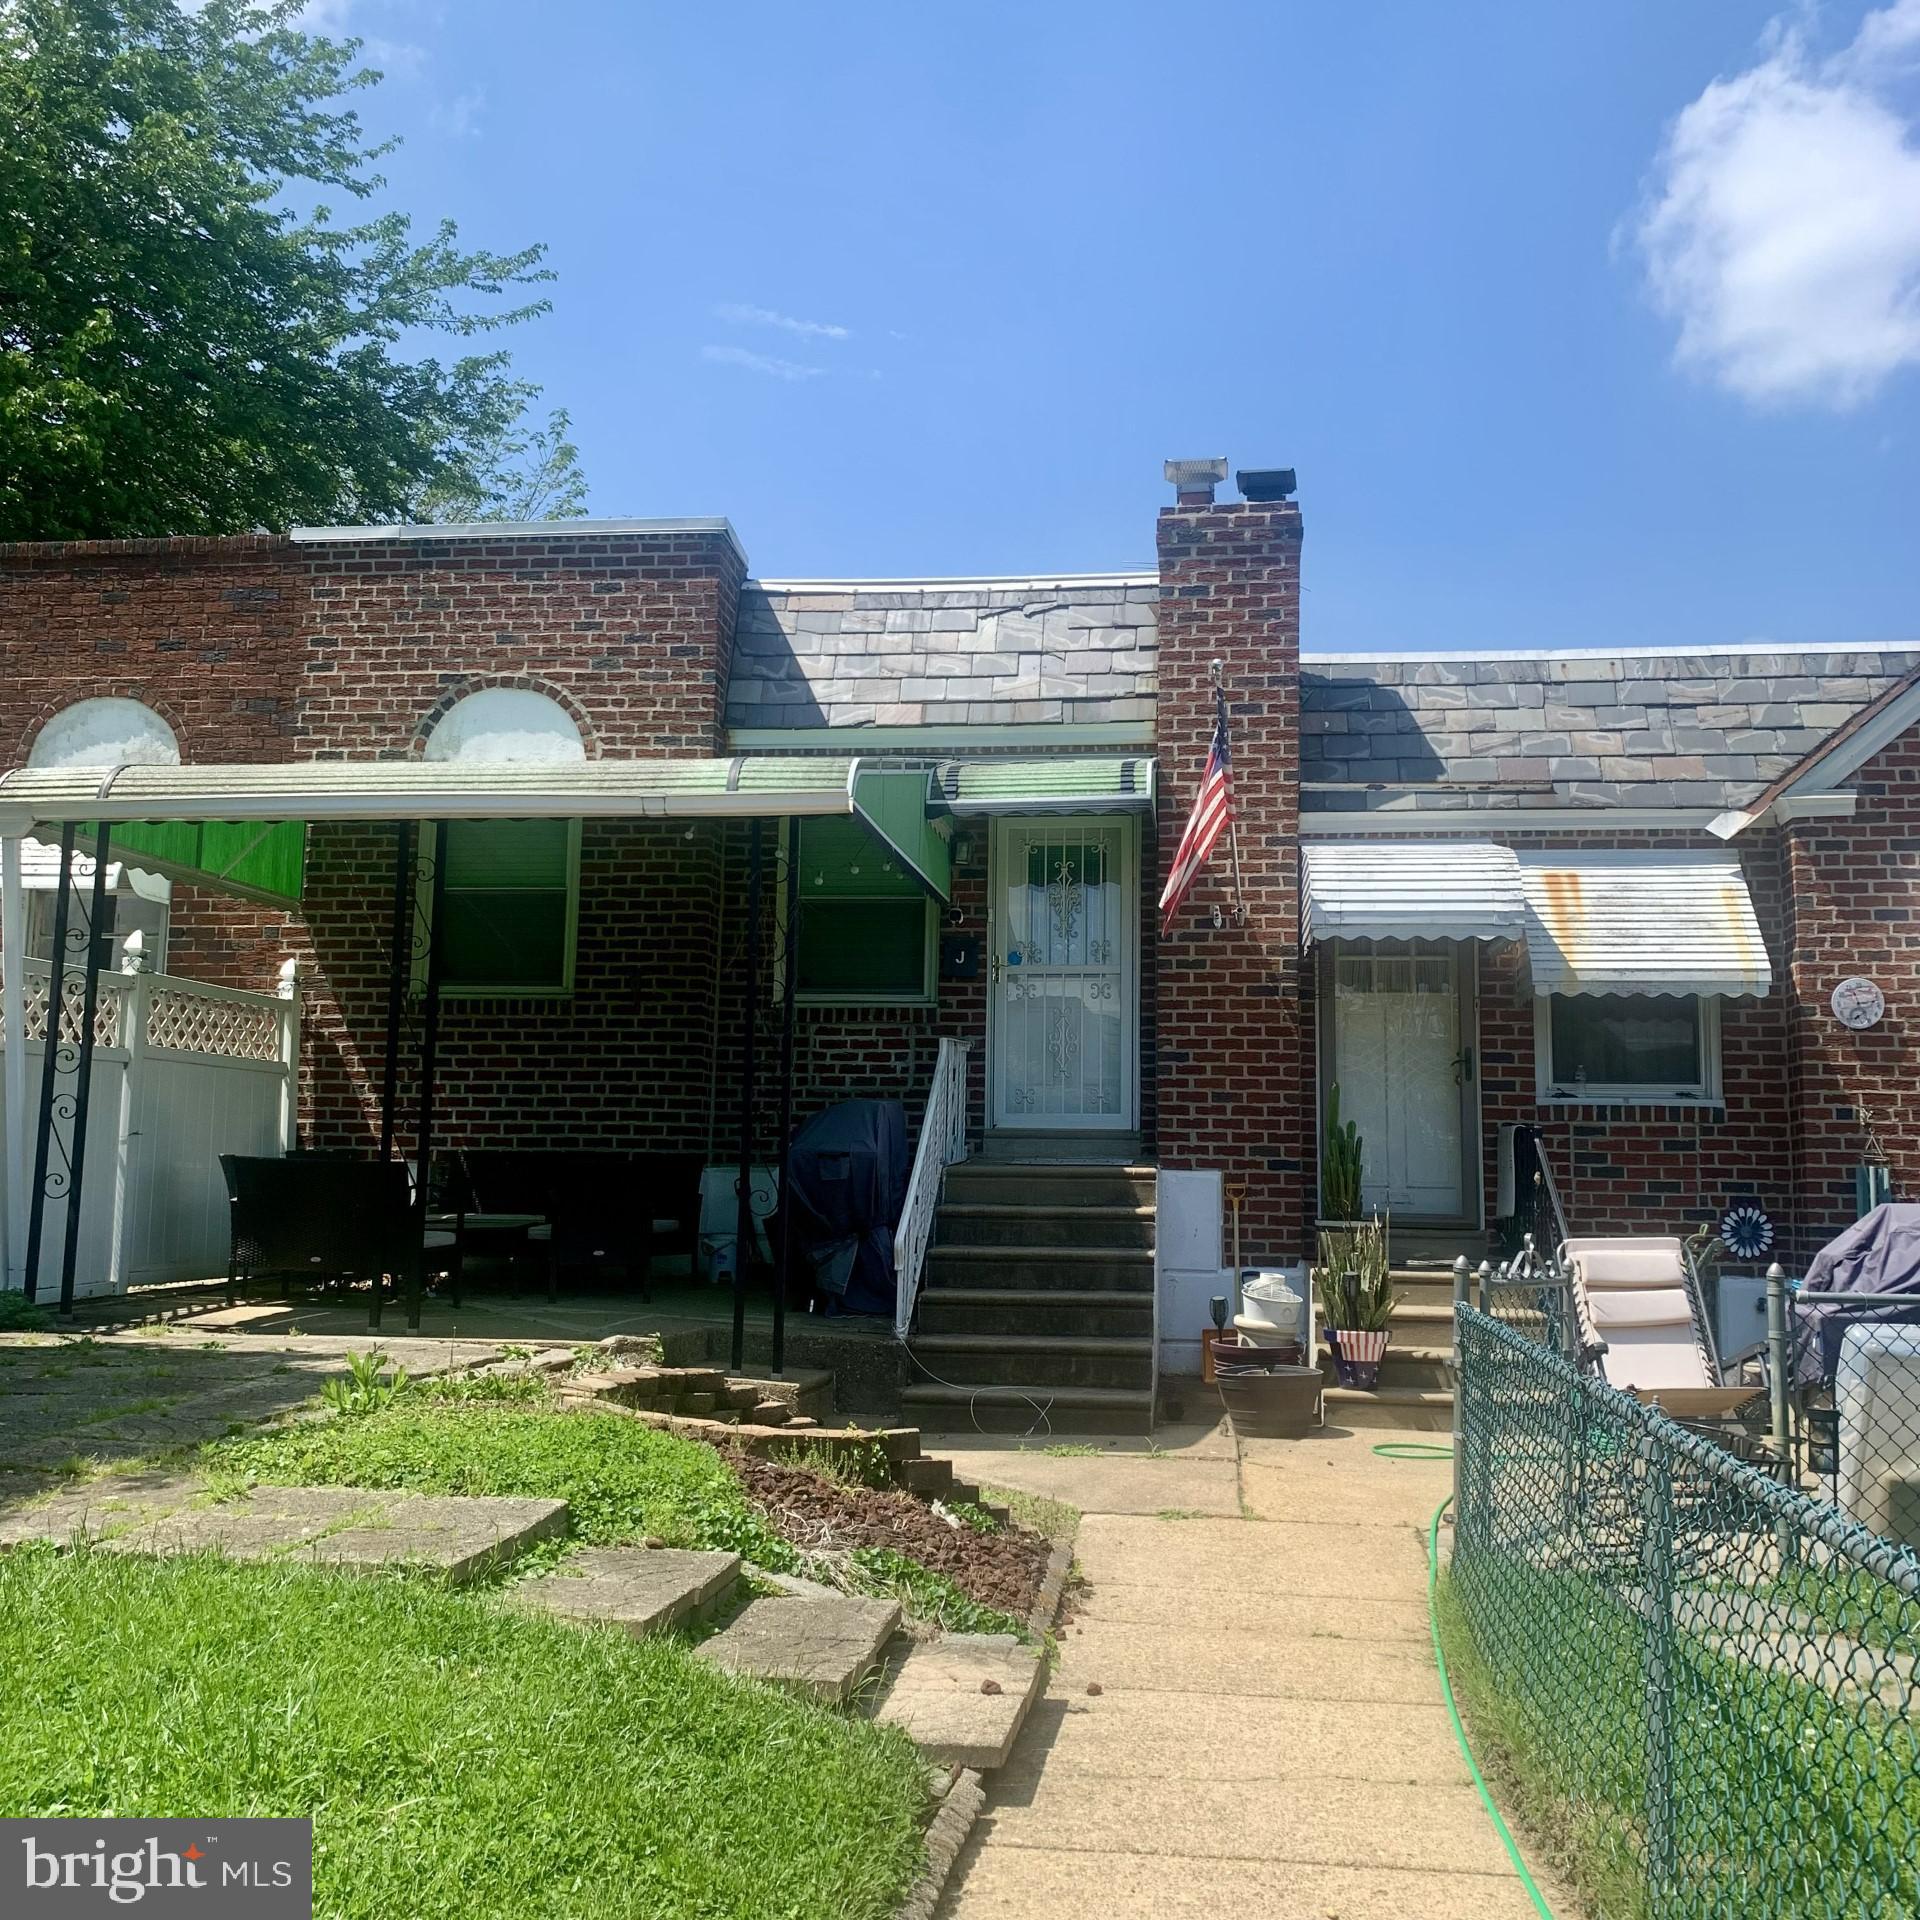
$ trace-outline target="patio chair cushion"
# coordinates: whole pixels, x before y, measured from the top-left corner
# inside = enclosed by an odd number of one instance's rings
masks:
[[[1683,1288],[1658,1289],[1639,1288],[1616,1291],[1590,1291],[1587,1304],[1591,1324],[1609,1340],[1617,1329],[1642,1328],[1684,1328],[1691,1342],[1693,1320],[1688,1296]]]
[[[1686,1274],[1683,1254],[1678,1239],[1651,1239],[1641,1242],[1615,1241],[1569,1241],[1568,1256],[1577,1266],[1581,1280],[1590,1292],[1685,1288]]]
[[[1709,1389],[1715,1384],[1710,1380],[1690,1326],[1662,1325],[1606,1328],[1608,1350],[1605,1361],[1605,1377],[1609,1385],[1627,1391],[1642,1393],[1672,1389]]]

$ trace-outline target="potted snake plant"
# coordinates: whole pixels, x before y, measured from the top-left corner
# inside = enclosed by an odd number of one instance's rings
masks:
[[[1387,1224],[1376,1218],[1345,1228],[1329,1226],[1320,1231],[1314,1278],[1324,1337],[1333,1357],[1340,1386],[1373,1391],[1387,1345],[1395,1296],[1390,1270]]]

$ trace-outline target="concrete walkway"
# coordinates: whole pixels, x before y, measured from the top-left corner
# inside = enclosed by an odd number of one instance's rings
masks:
[[[1379,1434],[1338,1433],[1301,1443],[1234,1440],[1223,1428],[1162,1431],[1152,1452],[1138,1442],[1106,1443],[1092,1456],[984,1439],[950,1447],[971,1477],[1072,1502],[1084,1511],[1076,1555],[1089,1587],[1063,1639],[1060,1667],[1001,1773],[942,1911],[951,1920],[1014,1916],[1069,1920],[1255,1913],[1266,1919],[1524,1920],[1535,1912],[1475,1793],[1449,1727],[1427,1633],[1425,1538],[1428,1518],[1451,1484],[1446,1462],[1392,1462],[1371,1453]]]

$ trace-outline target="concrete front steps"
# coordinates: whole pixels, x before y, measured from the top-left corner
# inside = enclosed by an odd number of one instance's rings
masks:
[[[903,1414],[928,1430],[1146,1433],[1152,1424],[1155,1172],[1148,1166],[1092,1162],[1030,1162],[981,1159],[950,1167],[927,1263],[911,1355],[917,1376],[902,1393]]]
[[[1365,1391],[1337,1386],[1332,1354],[1323,1340],[1317,1356],[1328,1382],[1323,1394],[1324,1418],[1328,1424],[1356,1428],[1439,1433],[1450,1432],[1453,1412],[1452,1365],[1452,1275],[1445,1267],[1422,1265],[1393,1271],[1396,1294],[1388,1346],[1375,1390]]]

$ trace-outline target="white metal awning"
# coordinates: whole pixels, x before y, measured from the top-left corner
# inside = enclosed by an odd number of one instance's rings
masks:
[[[1617,852],[1523,852],[1519,858],[1528,909],[1527,940],[1535,993],[1760,996],[1771,990],[1771,968],[1747,885],[1736,855],[1649,849]]]
[[[1302,930],[1306,944],[1329,938],[1407,938],[1516,940],[1526,932],[1527,910],[1514,851],[1488,841],[1434,841],[1418,842],[1309,842],[1302,847]]]
[[[28,891],[54,891],[60,883],[60,844],[27,838],[21,841],[22,886]],[[167,878],[110,859],[106,884],[108,893],[130,892],[136,896],[164,903],[170,900],[171,888]],[[75,847],[71,870],[71,884],[77,888],[91,887],[94,869],[93,856]]]

